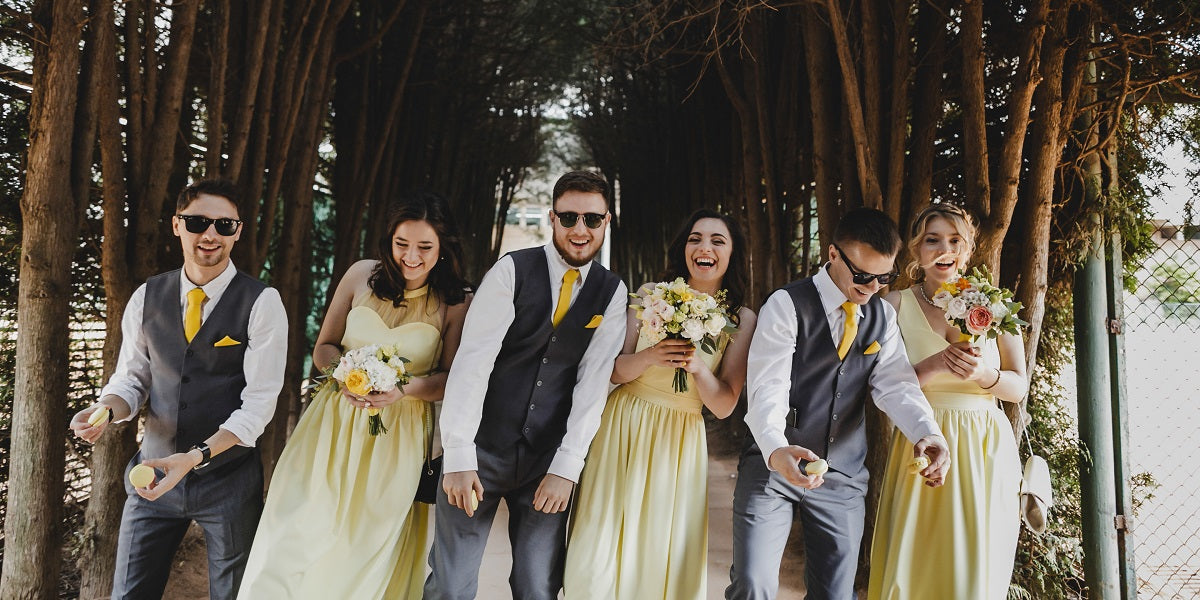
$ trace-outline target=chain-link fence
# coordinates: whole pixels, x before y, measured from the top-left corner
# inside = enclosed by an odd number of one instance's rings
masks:
[[[1129,471],[1135,474],[1134,489],[1135,520],[1133,534],[1139,597],[1149,598],[1200,598],[1200,481],[1194,474],[1200,457],[1200,372],[1198,368],[1200,341],[1200,233],[1194,227],[1181,227],[1154,221],[1156,249],[1137,270],[1134,294],[1126,294],[1125,325],[1126,380],[1129,414]]]

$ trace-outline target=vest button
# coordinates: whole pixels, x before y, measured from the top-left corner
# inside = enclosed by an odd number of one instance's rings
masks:
[[[543,381],[539,380],[537,381],[536,382],[536,386],[540,387],[542,386],[542,382]]]
[[[531,403],[529,407],[529,410],[534,410],[536,405]]]
[[[184,383],[189,383],[190,381],[190,377],[185,375],[181,378],[181,382]]]
[[[194,350],[189,348],[189,349],[186,350],[185,355],[188,357],[190,357],[194,355]]]
[[[552,336],[551,338],[551,342],[556,342],[557,340],[557,336]]]
[[[839,417],[835,414],[833,414],[832,419],[832,420],[836,421],[838,418]]]
[[[184,402],[180,404],[180,409],[183,410],[187,409],[188,408],[188,404],[185,402]]]
[[[841,392],[837,392],[835,395],[835,398],[841,398],[842,395]]]
[[[548,358],[543,358],[542,361],[543,364],[548,364]]]
[[[840,369],[839,371],[839,375],[845,375],[845,371],[844,369]]]
[[[832,444],[834,442],[834,438],[832,437],[830,437],[828,441]]]
[[[530,428],[528,427],[524,427],[523,429],[523,433],[527,434],[530,432]]]

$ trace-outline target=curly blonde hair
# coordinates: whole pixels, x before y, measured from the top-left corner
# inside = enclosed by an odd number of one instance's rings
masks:
[[[925,208],[912,220],[910,234],[906,246],[912,260],[905,266],[905,274],[914,282],[921,281],[925,278],[918,259],[918,250],[929,223],[934,218],[943,218],[950,222],[962,239],[963,245],[958,255],[968,257],[975,251],[977,229],[974,220],[966,210],[956,205],[948,203],[934,203]]]

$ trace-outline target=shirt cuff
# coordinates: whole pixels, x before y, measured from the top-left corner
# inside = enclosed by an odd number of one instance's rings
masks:
[[[785,436],[781,433],[773,433],[763,435],[763,439],[759,444],[759,448],[762,454],[763,459],[769,470],[773,471],[769,462],[771,455],[778,449],[790,445]]]
[[[104,388],[99,397],[101,399],[109,395],[117,396],[129,406],[130,412],[126,418],[118,420],[114,420],[113,423],[127,422],[136,419],[140,406],[135,404],[129,400],[121,393],[115,390],[111,390]]]
[[[577,483],[584,465],[584,460],[560,450],[556,454],[547,472],[556,475]]]
[[[448,447],[444,448],[443,469],[443,473],[449,473],[471,471],[478,471],[478,465],[476,447],[474,444],[468,446],[452,448]]]

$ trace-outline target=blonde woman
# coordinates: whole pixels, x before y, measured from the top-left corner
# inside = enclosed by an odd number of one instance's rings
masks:
[[[913,458],[911,447],[898,432],[894,435],[883,483],[873,542],[868,599],[926,598],[1004,599],[1007,594],[1019,530],[1018,511],[1020,468],[1015,440],[1006,417],[995,401],[1019,402],[1027,391],[1024,348],[1020,336],[1003,335],[974,349],[930,300],[938,288],[965,268],[974,249],[976,229],[969,215],[957,206],[934,203],[915,218],[907,245],[911,259],[906,272],[916,282],[909,288],[889,293],[885,299],[897,308],[900,331],[911,363],[950,447],[951,467],[942,487],[930,487],[908,470]]]

